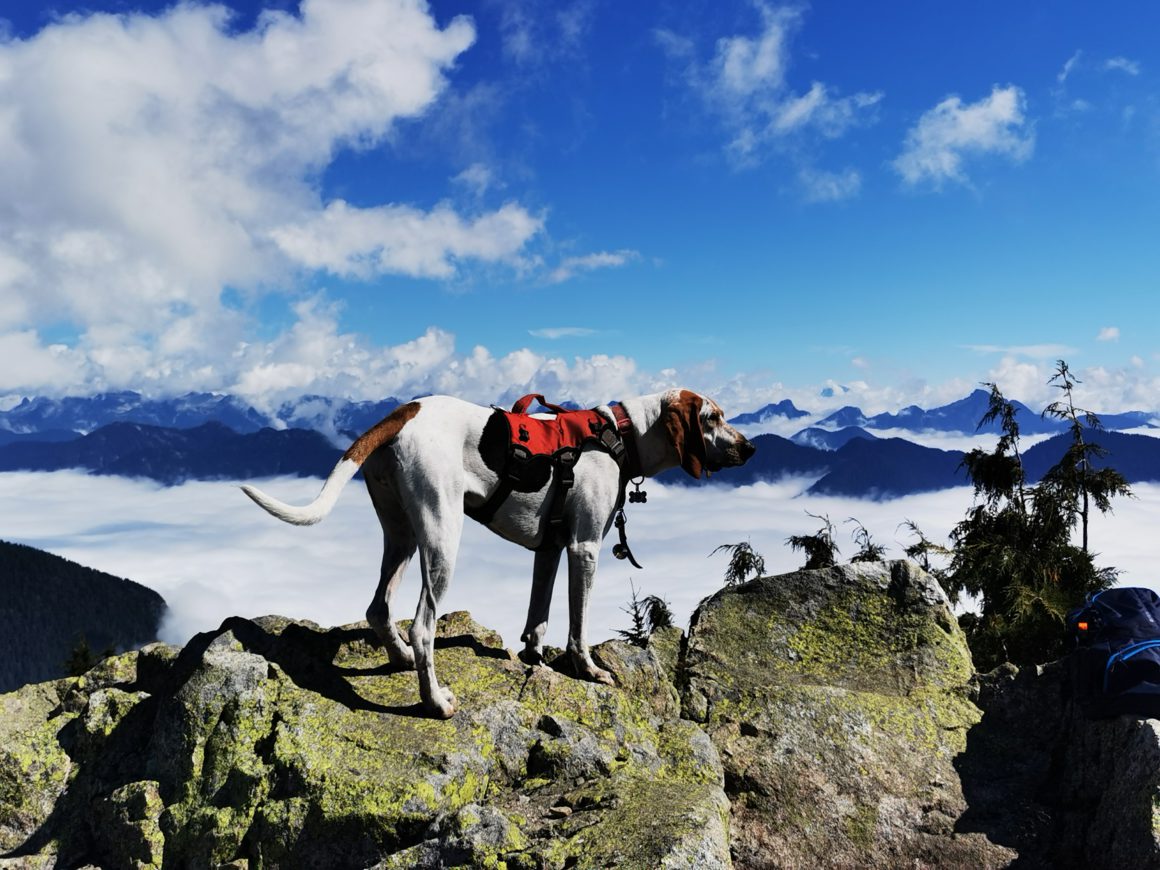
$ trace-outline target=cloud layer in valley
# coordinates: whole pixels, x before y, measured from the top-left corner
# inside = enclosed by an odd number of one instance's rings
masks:
[[[378,578],[382,535],[362,485],[351,484],[326,522],[312,528],[288,527],[259,510],[231,484],[198,482],[165,489],[141,481],[62,473],[11,473],[0,476],[5,495],[0,501],[0,524],[5,538],[55,552],[80,563],[140,582],[160,592],[173,608],[164,629],[165,639],[182,644],[195,632],[215,628],[226,616],[277,613],[332,626],[362,619]],[[808,482],[789,481],[733,489],[665,487],[649,482],[649,504],[629,510],[629,540],[644,571],[611,558],[607,541],[591,605],[590,640],[599,642],[629,624],[623,609],[633,584],[641,595],[656,594],[666,598],[683,624],[700,600],[720,587],[726,555],[708,556],[716,545],[747,540],[764,556],[769,573],[800,567],[802,557],[784,546],[787,535],[815,532],[818,523],[805,513],[828,514],[835,524],[842,553],[848,558],[854,550],[847,517],[857,517],[894,558],[911,542],[901,523],[912,518],[932,540],[941,541],[970,505],[971,492],[964,488],[882,502],[796,496]],[[504,541],[474,523],[467,523],[456,574],[440,611],[465,609],[502,633],[509,646],[518,645],[530,588],[531,553]],[[1113,516],[1094,518],[1091,537],[1100,562],[1124,569],[1122,583],[1160,588],[1150,534],[1160,502],[1160,485],[1137,485],[1135,500],[1117,500]],[[318,490],[318,480],[282,478],[261,483],[267,491],[289,501],[309,501]],[[566,576],[559,577],[548,642],[563,647],[567,635]],[[398,593],[398,618],[411,617],[419,593],[416,564]]]

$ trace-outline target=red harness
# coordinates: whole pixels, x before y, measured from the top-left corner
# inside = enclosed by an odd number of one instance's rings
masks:
[[[555,485],[541,538],[541,546],[562,545],[565,537],[563,525],[565,499],[574,482],[574,467],[585,447],[592,445],[609,453],[621,467],[619,508],[623,502],[626,481],[641,474],[631,422],[620,405],[611,406],[614,422],[595,410],[571,410],[549,403],[540,394],[529,394],[515,402],[510,412],[498,409],[494,412],[505,419],[510,437],[506,466],[495,489],[481,506],[464,508],[467,515],[486,525],[491,522],[500,506],[514,490],[521,488],[526,470],[535,462],[551,461]],[[529,415],[528,410],[534,401],[555,414],[553,418],[541,419]]]
[[[514,455],[527,457],[546,455],[555,457],[563,451],[579,451],[587,443],[595,443],[618,459],[625,449],[622,440],[622,420],[627,427],[631,425],[622,410],[615,428],[605,416],[594,410],[571,410],[549,403],[540,394],[529,394],[515,402],[510,412],[500,411],[507,419]],[[528,415],[533,400],[556,415],[551,419],[541,419]]]

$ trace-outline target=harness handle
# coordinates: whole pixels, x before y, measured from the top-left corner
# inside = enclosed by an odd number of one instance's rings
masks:
[[[533,401],[537,401],[540,405],[557,414],[566,413],[568,409],[548,402],[545,399],[542,394],[528,394],[516,401],[512,406],[511,413],[519,415],[526,415]]]

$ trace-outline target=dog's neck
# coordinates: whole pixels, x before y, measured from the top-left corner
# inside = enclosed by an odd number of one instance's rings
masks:
[[[679,465],[680,460],[661,419],[663,402],[668,393],[658,393],[651,395],[622,400],[622,404],[631,421],[642,473],[645,477],[651,477],[669,468]]]

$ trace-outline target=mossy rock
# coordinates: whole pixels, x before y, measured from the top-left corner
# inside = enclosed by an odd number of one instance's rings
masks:
[[[182,650],[157,644],[69,681],[30,687],[0,699],[0,847],[14,860],[51,865],[149,868],[162,866],[331,867],[729,867],[727,807],[719,758],[702,729],[678,718],[679,700],[670,678],[673,656],[610,641],[593,652],[618,679],[616,688],[582,681],[548,667],[527,668],[502,646],[499,636],[459,612],[438,621],[437,672],[459,699],[460,712],[448,722],[422,717],[415,674],[393,670],[365,622],[331,629],[277,617],[227,620],[218,631],[197,636]]]
[[[977,834],[956,834],[955,823],[966,807],[953,761],[965,749],[967,732],[982,716],[967,697],[972,665],[966,642],[937,583],[910,562],[842,566],[760,579],[722,590],[703,603],[694,614],[683,662],[685,716],[703,723],[721,755],[733,809],[733,849],[736,866],[1005,866],[1015,854]]]

